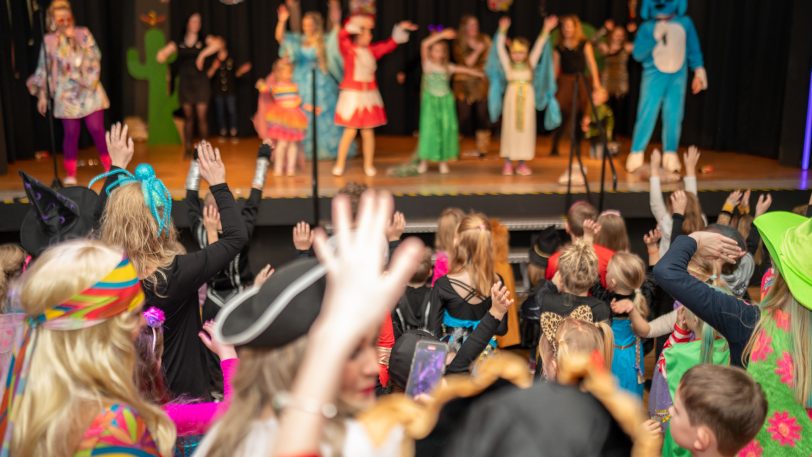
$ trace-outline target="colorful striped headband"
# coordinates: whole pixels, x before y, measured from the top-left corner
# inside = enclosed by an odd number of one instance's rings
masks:
[[[10,418],[12,410],[16,407],[25,389],[30,362],[29,354],[33,354],[36,348],[38,331],[40,327],[52,330],[62,331],[89,328],[125,312],[133,310],[143,303],[144,295],[134,267],[129,259],[124,258],[115,269],[94,285],[73,296],[63,303],[48,308],[42,314],[27,317],[27,328],[22,344],[11,360],[0,410],[0,435],[2,442],[0,457],[9,457],[12,434],[13,422]]]

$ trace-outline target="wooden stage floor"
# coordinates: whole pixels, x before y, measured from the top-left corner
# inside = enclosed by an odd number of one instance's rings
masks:
[[[378,136],[376,160],[379,175],[370,179],[363,175],[360,158],[349,160],[345,177],[337,178],[331,175],[332,161],[319,162],[320,195],[329,197],[350,181],[365,183],[372,187],[388,189],[398,196],[559,194],[566,192],[566,188],[557,184],[557,179],[566,167],[567,156],[549,157],[549,137],[541,137],[537,147],[537,158],[530,164],[535,174],[528,177],[505,177],[501,175],[501,161],[498,157],[498,145],[494,144],[488,157],[484,159],[463,157],[450,165],[450,175],[440,175],[434,167],[425,175],[410,177],[386,176],[387,169],[408,162],[416,146],[416,138],[403,136]],[[800,169],[781,166],[776,160],[729,152],[703,151],[699,167],[710,165],[714,170],[699,176],[699,189],[709,191],[743,188],[784,190],[809,188],[810,180]],[[179,147],[151,147],[137,143],[133,163],[150,162],[176,198],[182,198],[188,163]],[[213,141],[220,149],[227,165],[227,179],[237,195],[247,196],[254,171],[254,155],[259,143],[255,138],[243,138],[237,143]],[[0,199],[7,201],[24,196],[17,170],[23,170],[49,184],[52,176],[50,159],[19,161],[10,165],[8,174],[0,177]],[[295,177],[269,177],[264,191],[264,198],[299,198],[311,196],[310,165],[308,161],[305,173]],[[615,158],[619,192],[648,192],[648,183],[624,172],[625,155]],[[585,159],[592,191],[597,191],[601,161]],[[86,185],[91,178],[102,171],[99,165],[79,167],[79,184]],[[80,160],[96,160],[95,149],[81,150]],[[474,149],[473,140],[465,139],[460,147],[463,152]],[[561,151],[568,151],[568,145],[564,141]],[[607,171],[607,189],[611,185]],[[621,149],[629,149],[625,143]]]

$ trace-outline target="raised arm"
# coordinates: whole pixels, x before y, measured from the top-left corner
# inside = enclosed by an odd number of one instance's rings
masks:
[[[655,280],[662,289],[723,335],[730,342],[732,352],[735,346],[740,351],[746,344],[759,318],[759,307],[751,306],[733,296],[711,287],[690,275],[687,270],[688,264],[701,245],[702,255],[708,257],[720,256],[731,262],[741,254],[738,245],[732,240],[721,235],[707,232],[696,232],[688,236],[678,237],[654,269]],[[732,359],[733,363],[741,365],[741,361]]]
[[[588,69],[592,77],[592,84],[594,89],[598,89],[602,87],[601,85],[601,81],[599,72],[594,53],[594,49],[591,43],[589,42],[584,44],[584,53]]]
[[[453,29],[445,29],[440,32],[431,34],[421,41],[420,53],[422,64],[425,65],[429,60],[429,51],[432,45],[433,45],[444,40],[453,40],[456,36],[456,31]]]
[[[409,38],[410,32],[416,31],[418,27],[410,21],[402,21],[393,27],[392,35],[388,39],[373,43],[369,47],[369,49],[375,58],[379,59],[385,55],[394,51],[398,45],[408,42]]]
[[[659,150],[655,149],[651,155],[651,163],[650,167],[651,171],[650,184],[650,208],[664,236],[670,236],[671,222],[662,193],[659,173],[661,161],[661,154]],[[668,230],[668,234],[664,233]]]
[[[542,30],[537,38],[529,55],[529,62],[534,69],[538,63],[547,41],[549,39],[550,33],[558,24],[558,20],[557,16],[548,16],[544,21]]]
[[[499,28],[495,36],[497,56],[498,56],[500,63],[506,74],[511,70],[511,61],[506,49],[505,41],[507,32],[509,29],[511,22],[510,18],[504,17],[499,20]]]
[[[222,234],[218,241],[197,252],[177,257],[177,277],[174,286],[196,288],[202,285],[227,265],[242,249],[249,240],[244,222],[241,217],[234,198],[225,181],[225,169],[219,151],[206,142],[202,142],[198,148],[198,158],[201,176],[208,182],[210,191],[214,197],[219,210],[222,228]]]
[[[285,36],[285,32],[286,26],[290,17],[290,12],[285,4],[283,4],[278,7],[277,12],[277,16],[278,20],[275,29],[275,38],[277,42],[281,45],[284,40]]]
[[[170,41],[162,48],[157,52],[156,57],[157,61],[162,64],[167,62],[169,58],[177,52],[177,46],[174,41]]]

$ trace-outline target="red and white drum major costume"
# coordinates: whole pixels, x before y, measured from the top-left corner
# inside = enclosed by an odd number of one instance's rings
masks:
[[[344,78],[340,86],[340,92],[337,103],[335,121],[337,125],[357,129],[366,129],[385,125],[387,120],[383,102],[376,81],[377,60],[396,49],[398,45],[408,41],[409,35],[407,31],[397,26],[394,27],[392,35],[389,39],[373,43],[368,46],[358,46],[352,41],[352,36],[361,32],[362,25],[370,23],[371,17],[358,15],[350,18],[338,34],[339,48],[344,60]]]

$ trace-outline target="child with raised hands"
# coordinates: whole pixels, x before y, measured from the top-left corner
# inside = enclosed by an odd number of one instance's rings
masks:
[[[420,161],[417,172],[422,174],[427,171],[429,161],[438,163],[440,174],[449,173],[448,161],[456,159],[459,155],[459,129],[454,96],[451,90],[450,81],[452,74],[464,74],[472,77],[485,78],[484,72],[463,66],[451,64],[449,60],[449,46],[444,40],[452,40],[456,38],[456,31],[450,28],[431,34],[421,42],[421,64],[423,68],[421,101],[420,108],[420,133],[418,143],[418,154]]]
[[[700,156],[699,149],[692,145],[684,156],[686,173],[684,179],[684,193],[677,196],[672,195],[671,201],[667,205],[662,195],[661,184],[661,166],[662,156],[659,150],[654,150],[651,156],[650,201],[651,210],[658,224],[658,228],[663,235],[660,242],[660,255],[664,254],[668,250],[674,234],[674,214],[682,221],[681,230],[684,235],[694,231],[703,229],[707,222],[699,205],[696,175],[696,169]]]
[[[369,177],[377,175],[374,165],[375,139],[374,128],[388,123],[383,103],[376,81],[377,60],[394,51],[398,45],[408,42],[410,32],[417,30],[417,26],[409,21],[403,21],[395,25],[390,38],[377,42],[372,42],[375,20],[372,16],[356,14],[352,16],[338,33],[339,48],[345,64],[344,78],[340,85],[340,92],[336,107],[335,124],[345,128],[340,142],[337,159],[333,171],[334,175],[339,176],[343,175],[350,146],[360,130],[364,163],[364,173]]]
[[[112,171],[95,179],[107,178],[100,199],[103,209],[99,232],[102,241],[125,248],[144,286],[147,305],[159,308],[166,314],[166,337],[162,360],[170,392],[175,396],[185,395],[203,400],[211,399],[210,377],[207,350],[198,337],[202,325],[198,293],[198,289],[230,263],[249,241],[246,228],[233,197],[225,181],[225,168],[219,151],[206,141],[198,144],[198,160],[200,177],[208,183],[221,217],[222,234],[217,241],[194,253],[185,254],[177,238],[177,233],[171,219],[172,196],[149,164],[140,164],[133,175],[124,169],[132,156],[132,143],[118,125],[110,133]]]
[[[222,235],[222,223],[217,204],[212,193],[207,194],[203,202],[199,197],[200,177],[200,166],[196,158],[190,164],[186,181],[186,200],[188,215],[192,225],[191,232],[201,250],[219,240]],[[218,311],[228,299],[250,286],[254,279],[248,260],[248,244],[242,251],[221,271],[208,281],[206,300],[203,306],[202,318],[204,322],[214,319]],[[266,140],[259,146],[249,198],[245,200],[239,216],[245,225],[248,237],[252,237],[273,149],[271,142]]]

